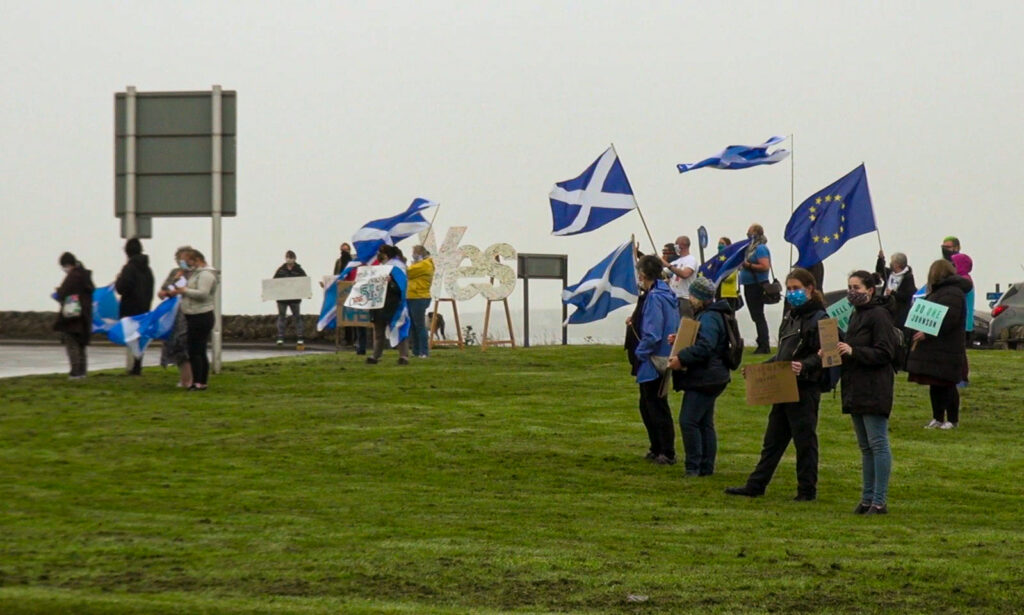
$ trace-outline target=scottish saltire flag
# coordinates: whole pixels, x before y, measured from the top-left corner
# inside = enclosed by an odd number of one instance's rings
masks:
[[[421,198],[416,198],[406,210],[394,216],[368,222],[353,235],[352,240],[356,255],[342,274],[359,265],[368,263],[372,261],[381,245],[393,245],[412,235],[428,228],[430,224],[421,213],[425,210],[437,206],[436,202]]]
[[[391,346],[397,346],[400,342],[408,337],[411,326],[411,320],[406,299],[408,281],[405,269],[399,266],[392,266],[391,275],[398,286],[400,290],[401,301],[386,329],[386,333]]]
[[[717,286],[727,277],[740,268],[745,258],[746,249],[749,244],[749,238],[730,245],[720,252],[709,259],[698,270],[698,274],[708,278]]]
[[[342,277],[339,275],[332,277],[329,283],[325,284],[324,291],[324,297],[317,325],[317,330],[332,329],[336,327],[337,313],[337,300],[338,294],[337,281]]]
[[[176,315],[181,300],[179,296],[166,298],[152,311],[139,315],[121,318],[107,330],[108,339],[116,344],[128,346],[135,357],[141,357],[145,349],[153,339],[167,339],[173,331]]]
[[[847,175],[808,198],[796,209],[785,229],[785,239],[798,248],[801,256],[794,266],[805,268],[820,262],[837,251],[850,239],[877,230],[864,164],[862,164]]]
[[[617,248],[586,273],[578,284],[565,288],[562,297],[563,303],[576,306],[577,310],[567,319],[565,324],[580,324],[592,322],[605,318],[607,314],[614,310],[637,301],[639,292],[635,270],[636,266],[632,241],[628,241]]]
[[[93,294],[92,327],[92,333],[105,333],[118,322],[119,316],[119,301],[115,292],[115,285],[111,284],[105,287],[96,289]]]
[[[737,145],[730,145],[716,155],[696,163],[686,164],[678,164],[677,169],[681,173],[705,167],[730,170],[743,169],[755,166],[777,163],[789,156],[790,152],[781,148],[769,153],[768,148],[785,140],[786,137],[774,136],[765,142],[757,146]]]
[[[631,186],[613,147],[610,147],[579,176],[573,179],[556,183],[549,196],[553,219],[553,235],[560,236],[578,234],[594,230],[636,208],[636,204]]]

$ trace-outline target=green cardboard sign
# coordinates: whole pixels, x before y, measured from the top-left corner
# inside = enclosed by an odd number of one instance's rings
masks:
[[[928,335],[937,336],[940,328],[949,308],[946,306],[923,299],[918,299],[914,303],[908,315],[906,322],[905,327],[922,332]]]
[[[826,311],[829,317],[836,319],[838,328],[844,332],[847,330],[850,318],[854,311],[854,307],[846,297],[828,307]]]

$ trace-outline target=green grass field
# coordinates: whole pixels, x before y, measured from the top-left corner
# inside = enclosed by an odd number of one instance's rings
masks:
[[[822,399],[819,428],[821,459],[818,502],[796,504],[793,450],[786,455],[765,497],[750,500],[723,495],[723,487],[742,484],[757,460],[767,407],[746,407],[738,377],[718,401],[719,460],[715,476],[684,480],[682,466],[660,467],[643,461],[647,441],[636,408],[636,390],[620,349],[595,346],[436,352],[432,358],[401,369],[391,351],[380,366],[366,366],[349,353],[228,364],[207,393],[187,394],[175,388],[176,374],[153,368],[137,379],[108,371],[76,384],[59,375],[0,381],[0,613],[456,613],[543,612],[706,613],[771,612],[1024,613],[1024,352],[972,352],[972,384],[964,393],[961,429],[947,432],[921,429],[930,418],[927,389],[898,380],[891,434],[894,457],[889,516],[864,518],[850,513],[859,498],[860,460],[851,425],[831,393]],[[677,415],[679,394],[670,399]]]

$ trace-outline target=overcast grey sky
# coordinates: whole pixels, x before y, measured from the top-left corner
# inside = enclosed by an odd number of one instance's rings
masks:
[[[213,83],[238,92],[238,217],[224,221],[225,313],[270,311],[259,299],[260,280],[271,275],[289,248],[312,275],[329,273],[338,245],[367,220],[399,211],[418,195],[442,202],[436,226],[468,225],[465,242],[482,247],[505,240],[521,251],[567,253],[574,279],[642,226],[634,213],[588,235],[552,237],[547,194],[554,182],[576,176],[613,141],[659,245],[704,224],[713,236],[741,237],[750,221],[765,225],[781,278],[790,254],[781,234],[790,213],[790,162],[742,171],[702,170],[679,176],[674,164],[697,161],[732,143],[759,143],[772,134],[793,134],[796,203],[865,161],[885,250],[905,252],[922,278],[944,235],[958,234],[975,262],[975,280],[983,294],[996,284],[1022,279],[1020,155],[1024,85],[1024,5],[1017,2],[323,2],[1,2],[0,165],[0,255],[5,265],[0,310],[53,309],[48,294],[61,278],[56,258],[70,249],[93,271],[97,284],[110,283],[124,260],[113,208],[113,94],[133,84],[141,91],[208,89]],[[173,247],[186,242],[209,251],[209,220],[154,219],[154,240],[144,242],[159,278],[171,267]],[[826,262],[826,289],[840,287],[850,269],[872,266],[879,246],[874,235],[853,240]],[[556,293],[538,286],[535,307],[557,307]],[[482,298],[462,308],[479,312]]]

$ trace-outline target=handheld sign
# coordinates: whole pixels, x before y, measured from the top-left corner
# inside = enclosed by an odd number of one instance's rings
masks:
[[[905,326],[908,328],[923,332],[928,335],[936,336],[949,309],[948,307],[940,304],[923,299],[918,299],[913,305],[908,315]]]
[[[829,368],[841,365],[842,360],[837,346],[839,342],[839,330],[837,320],[832,318],[818,320],[818,328],[820,345],[822,352],[822,367]]]
[[[353,286],[347,299],[343,305],[347,307],[367,310],[372,309],[378,309],[384,307],[388,283],[392,266],[362,266],[358,268]]]
[[[747,365],[744,376],[746,385],[746,401],[748,405],[769,405],[779,403],[789,403],[799,401],[799,393],[797,387],[796,378],[789,361],[782,361],[761,364]]]
[[[845,332],[848,326],[850,317],[853,313],[855,308],[846,297],[828,307],[826,311],[829,317],[835,319],[839,329]]]
[[[670,357],[675,357],[683,349],[693,345],[696,341],[700,326],[699,321],[686,317],[681,319],[680,323],[671,352]],[[671,370],[667,370],[663,376],[662,382],[659,391],[659,397],[665,397],[668,392],[668,384],[671,378]]]
[[[350,295],[354,282],[338,280],[337,285],[338,290],[337,299],[337,326],[344,327],[363,327],[372,328],[372,324],[369,311],[349,307],[345,307],[345,303]]]
[[[262,300],[294,301],[304,299],[308,299],[312,297],[311,279],[308,277],[289,277],[285,278],[266,279],[262,280]]]

